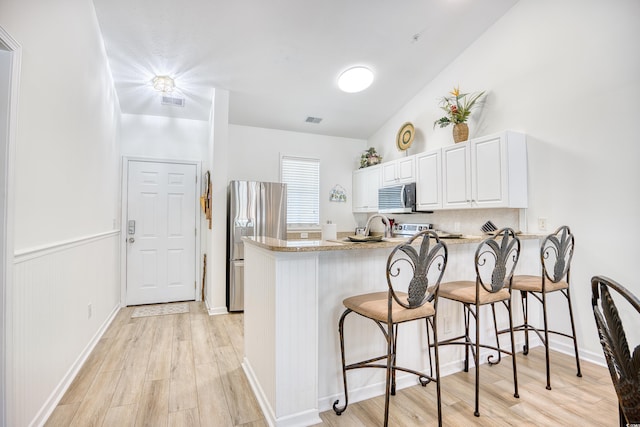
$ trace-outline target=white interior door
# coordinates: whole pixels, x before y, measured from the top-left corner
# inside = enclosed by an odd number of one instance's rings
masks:
[[[127,305],[132,305],[191,300],[195,300],[196,196],[196,165],[130,160],[128,164],[128,186],[127,221],[124,225],[127,241],[126,295]]]

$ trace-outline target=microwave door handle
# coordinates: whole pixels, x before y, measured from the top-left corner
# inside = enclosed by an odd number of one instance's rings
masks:
[[[405,201],[405,185],[402,185],[401,192],[401,206],[404,208],[406,206]]]

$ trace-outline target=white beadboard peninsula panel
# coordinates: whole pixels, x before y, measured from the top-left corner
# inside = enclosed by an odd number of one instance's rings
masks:
[[[10,373],[8,391],[11,396],[12,419],[11,425],[38,425],[44,423],[117,310],[120,298],[119,267],[119,231],[114,231],[16,253],[14,264],[14,279],[11,297],[10,334],[12,338],[9,365]]]
[[[272,419],[275,415],[275,377],[274,373],[275,361],[275,345],[276,341],[275,330],[275,255],[259,250],[251,245],[245,245],[245,264],[244,327],[244,359],[245,371],[250,370],[247,374],[254,385],[253,377],[259,384],[261,391],[254,390],[264,410],[266,404],[270,410]],[[265,411],[265,416],[269,417]]]
[[[318,404],[317,384],[318,372],[317,366],[318,358],[317,272],[318,256],[316,252],[306,254],[284,254],[278,257],[276,276],[276,287],[277,299],[283,304],[276,314],[276,351],[278,356],[276,360],[276,376],[277,390],[276,415],[280,417],[305,411],[316,411],[315,418],[320,422],[317,414]],[[312,384],[316,387],[300,387],[300,384]]]
[[[317,286],[317,253],[275,253],[245,244],[245,355],[243,366],[269,425],[274,426],[298,426],[311,425],[321,422],[318,413],[318,391]]]

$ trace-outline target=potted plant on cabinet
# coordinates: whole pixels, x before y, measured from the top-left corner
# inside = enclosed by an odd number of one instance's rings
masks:
[[[382,156],[379,155],[374,147],[370,147],[369,149],[364,152],[361,156],[360,163],[360,168],[364,168],[370,166],[378,164],[382,161]]]
[[[453,133],[455,143],[466,141],[468,138],[469,130],[466,122],[470,115],[471,111],[479,99],[484,95],[485,91],[472,93],[460,93],[459,88],[455,88],[449,93],[452,95],[441,98],[440,103],[440,108],[446,112],[445,116],[435,121],[434,126],[438,125],[442,129],[450,124],[454,124]]]

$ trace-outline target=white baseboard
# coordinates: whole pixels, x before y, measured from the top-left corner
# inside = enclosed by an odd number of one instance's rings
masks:
[[[205,301],[205,306],[209,315],[216,315],[227,314],[228,312],[226,306],[216,307],[210,307],[205,297],[204,303]]]
[[[266,420],[270,427],[275,427],[275,415],[262,388],[259,383],[248,359],[245,357],[242,364],[243,369],[256,398]]]
[[[386,382],[382,381],[355,389],[349,389],[349,404],[355,403],[386,394],[385,393]],[[338,394],[319,398],[319,408],[320,412],[331,410],[335,401],[339,399],[340,401],[339,405],[343,406],[345,402],[345,397],[343,392]],[[399,390],[419,384],[417,376],[412,374],[405,374],[396,378],[396,390]],[[433,385],[435,388],[435,383]]]
[[[259,383],[248,359],[244,358],[242,365],[243,369],[260,407],[267,422],[270,427],[287,427],[308,426],[322,423],[318,409],[309,410],[282,417],[277,418],[272,407]]]
[[[115,318],[121,307],[118,303],[113,310],[75,361],[46,401],[42,407],[38,412],[30,424],[32,426],[43,426],[51,415],[91,353],[109,326]]]
[[[606,367],[606,360],[602,352],[599,353],[581,349],[578,346],[578,351],[580,360],[584,360],[598,365]],[[565,340],[561,341],[553,339],[550,339],[550,349],[575,357],[573,342]]]

